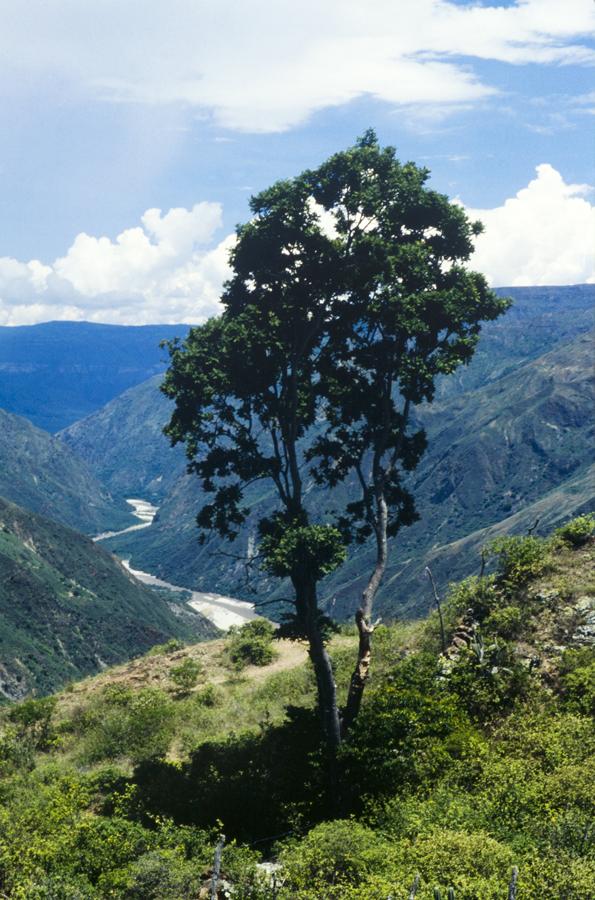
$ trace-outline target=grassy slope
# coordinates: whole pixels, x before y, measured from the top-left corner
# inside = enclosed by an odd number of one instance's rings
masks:
[[[176,698],[178,692],[170,672],[188,658],[200,663],[201,673],[196,685],[177,701],[176,723],[168,753],[173,758],[179,758],[204,741],[217,740],[248,730],[257,731],[262,723],[278,724],[284,720],[286,707],[294,704],[312,708],[315,701],[315,683],[304,644],[283,639],[275,642],[279,657],[267,667],[249,666],[238,674],[228,663],[224,652],[229,639],[220,639],[141,657],[72,685],[67,692],[58,695],[57,717],[67,721],[98,704],[114,685],[134,691],[144,687],[157,688]],[[563,647],[577,643],[579,626],[590,613],[583,601],[588,598],[595,609],[595,542],[579,551],[558,547],[546,572],[533,580],[528,594],[530,598],[549,591],[553,603],[533,612],[530,638],[527,634],[518,651],[523,657],[538,655],[544,659],[544,673],[552,671]],[[375,636],[371,687],[378,686],[389,674],[396,660],[424,645],[429,631],[434,633],[437,621],[434,614],[428,619],[379,627]],[[345,694],[358,642],[353,629],[346,627],[331,640],[329,651],[335,662],[339,698]],[[69,757],[76,758],[78,738],[65,738],[63,748]],[[201,699],[209,685],[216,689],[214,706],[203,705]]]

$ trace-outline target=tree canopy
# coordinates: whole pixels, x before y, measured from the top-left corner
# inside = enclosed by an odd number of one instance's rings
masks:
[[[358,712],[369,666],[372,604],[386,566],[388,538],[416,519],[415,503],[403,475],[416,466],[425,448],[425,434],[413,424],[414,405],[432,400],[437,376],[449,374],[472,357],[482,321],[496,318],[508,304],[490,291],[482,275],[465,268],[482,225],[470,221],[462,208],[427,187],[428,170],[397,161],[393,147],[381,148],[370,130],[352,148],[334,155],[318,168],[274,185],[251,199],[252,220],[239,228],[231,257],[232,275],[222,294],[222,315],[190,331],[186,341],[170,343],[171,363],[162,389],[177,403],[167,430],[172,442],[185,442],[190,467],[213,498],[198,513],[198,526],[233,540],[250,514],[244,497],[247,486],[264,478],[274,486],[278,502],[275,512],[259,519],[260,550],[265,567],[274,575],[290,577],[294,590],[293,632],[307,639],[317,679],[321,714],[328,743],[336,747]],[[374,537],[377,558],[356,617],[360,631],[360,650],[347,704],[342,711],[338,706],[330,661],[326,652],[324,619],[318,607],[317,582],[342,562],[347,544]],[[304,484],[309,478],[330,489],[354,472],[361,491],[332,520],[321,520],[319,510],[309,508]]]

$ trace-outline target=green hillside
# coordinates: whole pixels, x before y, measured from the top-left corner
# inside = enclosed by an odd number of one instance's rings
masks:
[[[59,433],[58,437],[91,468],[94,473],[118,496],[140,497],[159,503],[171,490],[176,481],[185,470],[185,454],[181,447],[173,448],[162,432],[170,414],[171,402],[158,390],[163,376],[156,376],[124,392],[105,406]]]
[[[30,692],[47,693],[68,681],[131,657],[171,637],[188,637],[193,634],[211,638],[216,631],[203,617],[196,614],[176,614],[178,607],[170,607],[162,596],[132,579],[116,559],[89,539],[55,522],[22,509],[0,497],[0,694],[5,697],[21,697]]]
[[[371,680],[358,721],[340,749],[338,783],[328,784],[315,709],[315,679],[300,642],[272,641],[273,656],[240,668],[233,660],[238,637],[156,652],[78,683],[54,697],[10,706],[0,718],[0,883],[7,898],[182,900],[209,896],[214,850],[220,832],[226,835],[217,897],[267,900],[407,900],[415,883],[417,900],[505,900],[515,870],[518,900],[592,900],[595,881],[595,805],[592,789],[595,767],[595,519],[583,516],[550,538],[518,537],[491,548],[496,574],[453,584],[443,605],[444,645],[435,612],[426,621],[376,628]],[[339,695],[344,698],[357,638],[348,627],[330,641]]]
[[[96,534],[105,530],[125,527],[134,521],[129,508],[122,500],[115,500],[108,489],[100,483],[87,464],[56,438],[32,425],[28,420],[0,409],[0,495],[39,514],[47,516],[85,533]]]

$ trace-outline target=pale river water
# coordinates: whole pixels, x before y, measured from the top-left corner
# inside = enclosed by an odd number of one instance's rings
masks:
[[[189,606],[206,617],[215,625],[223,630],[227,630],[234,625],[241,625],[250,620],[254,619],[256,615],[253,604],[243,601],[213,593],[194,591],[163,580],[149,573],[131,568],[128,560],[123,559],[122,563],[129,572],[142,583],[152,586],[168,588],[170,591],[190,593],[192,597],[187,601]],[[98,541],[143,529],[150,526],[157,512],[157,507],[141,499],[130,498],[125,501],[133,507],[134,513],[141,521],[137,524],[119,531],[105,532],[96,536],[93,540]]]

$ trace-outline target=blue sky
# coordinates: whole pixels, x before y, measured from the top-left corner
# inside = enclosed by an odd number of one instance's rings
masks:
[[[556,283],[595,280],[591,246],[593,222],[593,87],[595,4],[590,0],[530,0],[494,4],[422,0],[245,0],[84,0],[0,0],[0,325],[69,317],[124,322],[199,320],[215,311],[234,224],[247,218],[249,195],[280,177],[290,176],[348,145],[370,125],[405,158],[431,168],[433,186],[456,198],[486,222],[474,262],[495,284]]]

